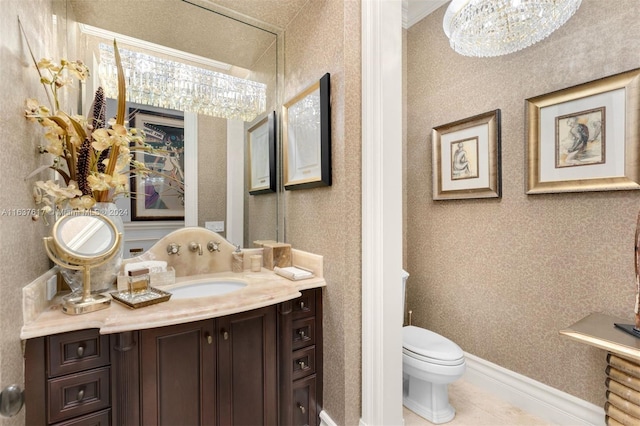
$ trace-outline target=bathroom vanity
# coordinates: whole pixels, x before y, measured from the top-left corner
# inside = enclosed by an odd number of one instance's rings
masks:
[[[263,424],[316,425],[322,398],[322,287],[305,289],[293,299],[251,310],[209,319],[164,326],[102,334],[99,327],[30,338],[26,340],[25,364],[26,368],[25,387],[26,423],[36,425],[182,424],[201,425]],[[101,314],[97,312],[79,318],[91,322],[89,316]]]
[[[291,260],[313,272],[312,278],[295,281],[287,279],[266,268],[254,271],[246,267],[239,272],[230,272],[234,247],[214,233],[200,228],[185,228],[168,235],[143,255],[131,261],[165,260],[175,271],[175,279],[161,289],[174,295],[168,301],[133,309],[126,304],[112,302],[109,307],[79,315],[63,314],[62,295],[46,301],[46,283],[56,276],[56,267],[23,289],[24,323],[20,336],[25,342],[25,391],[26,423],[32,425],[318,425],[322,400],[322,294],[325,283],[322,272],[322,257],[297,250],[291,250]],[[179,255],[165,247],[201,244],[209,240],[222,242],[213,250],[192,250]],[[245,249],[246,253],[261,253],[261,249]]]

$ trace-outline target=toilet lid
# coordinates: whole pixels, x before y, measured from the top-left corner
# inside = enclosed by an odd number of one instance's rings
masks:
[[[403,348],[415,354],[415,357],[430,362],[438,364],[449,365],[459,364],[463,358],[464,354],[460,347],[450,340],[440,335],[429,330],[413,326],[407,326],[403,328]]]

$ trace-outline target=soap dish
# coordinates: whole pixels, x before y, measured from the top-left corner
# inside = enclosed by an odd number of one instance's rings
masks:
[[[171,298],[171,293],[166,292],[152,287],[151,286],[147,292],[139,294],[133,294],[128,291],[119,291],[110,293],[113,299],[131,308],[139,308],[167,301]]]

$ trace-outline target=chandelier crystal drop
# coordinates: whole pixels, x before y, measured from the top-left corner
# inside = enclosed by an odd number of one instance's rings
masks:
[[[266,111],[266,84],[260,83],[229,75],[120,48],[119,52],[126,83],[126,91],[127,101],[164,108],[186,111],[229,119],[239,119],[245,121],[252,121],[260,114]],[[99,47],[100,53],[99,76],[106,97],[117,98],[118,83],[116,63],[112,46],[101,43]]]
[[[484,57],[491,57],[509,54],[518,51],[544,39],[561,26],[575,13],[581,4],[581,0],[452,0],[446,11],[443,24],[444,29],[453,50],[465,56]]]

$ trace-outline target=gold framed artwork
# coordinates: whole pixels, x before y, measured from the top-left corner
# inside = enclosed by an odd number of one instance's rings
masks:
[[[633,70],[532,98],[526,100],[527,134],[527,194],[640,189],[639,119],[640,115],[640,69]]]
[[[284,186],[286,190],[302,189],[323,186],[328,186],[332,185],[331,166],[330,82],[330,74],[326,73],[318,82],[313,84],[295,97],[283,105],[283,172]]]
[[[248,170],[249,194],[254,195],[268,193],[276,192],[276,154],[275,131],[275,111],[262,118],[247,131],[248,157]]]
[[[482,198],[499,198],[501,194],[501,144],[500,127],[501,113],[499,109],[436,127],[432,131],[433,173],[433,200],[439,200]]]

